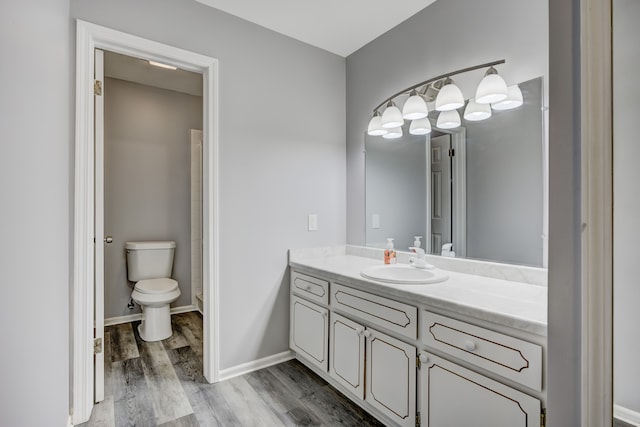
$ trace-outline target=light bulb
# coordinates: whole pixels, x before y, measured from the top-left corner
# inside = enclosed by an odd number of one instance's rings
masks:
[[[470,99],[465,109],[463,116],[465,120],[470,121],[479,121],[484,120],[490,118],[492,114],[491,107],[489,104],[481,104],[477,103],[474,99]]]
[[[495,110],[507,110],[517,108],[523,104],[523,96],[521,91],[518,85],[513,85],[508,87],[508,93],[507,98],[500,102],[492,104],[491,107]]]
[[[454,110],[450,110],[448,111],[444,111],[439,114],[436,125],[438,128],[445,129],[451,129],[459,127],[461,124],[461,120],[458,111]]]
[[[404,124],[404,120],[400,111],[395,104],[390,100],[385,110],[382,115],[381,124],[382,122],[382,128],[386,129],[399,127]]]
[[[417,119],[412,121],[410,126],[409,133],[413,135],[425,135],[430,133],[432,129],[428,117]]]
[[[401,126],[396,128],[393,128],[389,129],[387,134],[383,135],[382,137],[386,139],[396,139],[402,137],[403,133]]]
[[[455,85],[451,79],[447,79],[444,86],[440,90],[436,98],[436,110],[441,111],[447,111],[454,110],[463,106],[464,104],[464,98],[459,88]]]
[[[403,118],[407,120],[412,120],[421,119],[428,116],[428,111],[426,103],[422,96],[418,94],[416,90],[414,89],[405,103],[403,109],[402,114]]]
[[[486,72],[485,76],[477,87],[475,99],[478,104],[487,104],[499,102],[503,100],[507,97],[508,90],[505,81],[497,73],[496,69],[492,67]]]
[[[378,136],[386,134],[388,131],[381,126],[381,118],[380,114],[377,110],[374,115],[371,119],[369,123],[367,133],[372,136]]]

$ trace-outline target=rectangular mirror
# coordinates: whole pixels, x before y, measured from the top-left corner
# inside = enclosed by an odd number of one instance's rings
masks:
[[[482,121],[468,121],[463,119],[460,127],[450,130],[438,129],[435,125],[438,112],[432,110],[429,116],[433,129],[430,135],[418,136],[409,134],[409,122],[405,123],[402,137],[393,140],[365,134],[366,245],[373,247],[384,247],[387,238],[394,237],[397,250],[406,251],[413,245],[414,236],[421,236],[426,253],[441,255],[443,246],[451,243],[451,250],[443,255],[543,267],[544,202],[545,162],[544,137],[543,84],[542,77],[519,83],[524,102],[520,107],[510,110],[492,112],[492,117]]]

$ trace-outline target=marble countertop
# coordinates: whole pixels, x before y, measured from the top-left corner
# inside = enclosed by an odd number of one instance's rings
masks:
[[[344,251],[306,253],[304,257],[297,253],[291,253],[289,265],[297,271],[318,275],[363,290],[369,290],[390,297],[394,297],[446,310],[475,318],[543,336],[547,335],[547,288],[543,286],[446,270],[450,276],[446,282],[422,285],[404,285],[384,283],[363,278],[360,273],[364,267],[381,264],[383,260],[349,254]]]

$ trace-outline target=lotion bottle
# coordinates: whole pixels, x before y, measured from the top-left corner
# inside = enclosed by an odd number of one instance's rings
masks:
[[[386,247],[384,254],[384,263],[387,264],[395,264],[396,262],[396,253],[394,249],[394,247],[393,238],[387,238],[387,242]]]

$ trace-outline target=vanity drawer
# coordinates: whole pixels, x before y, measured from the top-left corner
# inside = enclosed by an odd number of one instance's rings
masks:
[[[291,289],[293,293],[308,299],[314,301],[324,304],[328,304],[329,284],[327,281],[323,280],[294,271],[291,271]]]
[[[422,342],[426,345],[439,350],[538,391],[542,389],[542,347],[519,339],[425,311],[423,315]]]
[[[337,284],[333,284],[331,288],[331,302],[332,308],[352,315],[367,321],[371,324],[380,326],[403,335],[412,339],[417,339],[417,308],[409,305]]]

